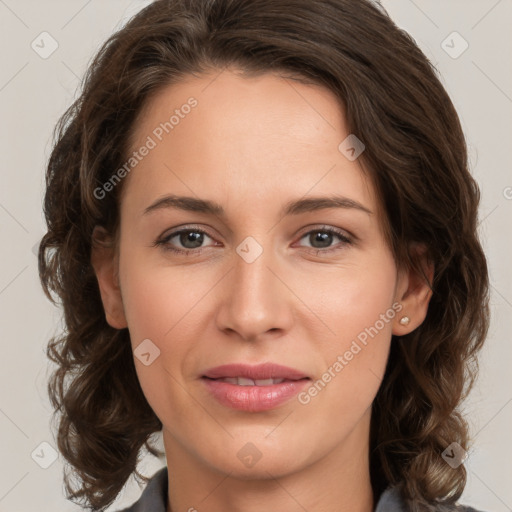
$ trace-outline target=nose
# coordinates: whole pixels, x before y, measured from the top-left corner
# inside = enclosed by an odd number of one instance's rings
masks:
[[[234,262],[232,270],[226,276],[216,319],[218,328],[231,336],[236,336],[247,341],[255,341],[272,337],[280,337],[290,330],[293,320],[293,293],[287,286],[283,269],[272,255],[270,249],[265,249],[256,260],[250,262],[237,254],[234,255]]]

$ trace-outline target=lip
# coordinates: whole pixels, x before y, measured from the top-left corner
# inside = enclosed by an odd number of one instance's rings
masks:
[[[273,409],[282,405],[300,392],[311,380],[308,376],[295,369],[271,363],[266,363],[254,366],[243,364],[232,364],[220,366],[207,370],[201,379],[210,393],[224,406],[247,412],[258,412]],[[230,377],[243,377],[255,380],[271,379],[285,379],[282,383],[261,386],[255,385],[243,386],[213,379],[229,378]]]
[[[203,376],[213,379],[235,377],[243,377],[253,379],[277,379],[282,378],[288,380],[296,381],[305,378],[309,378],[309,376],[295,369],[277,364],[271,363],[266,363],[255,365],[249,365],[241,363],[235,363],[218,366],[208,369]]]

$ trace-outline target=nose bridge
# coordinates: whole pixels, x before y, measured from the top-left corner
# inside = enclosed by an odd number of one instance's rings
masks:
[[[291,316],[289,301],[286,296],[286,288],[276,276],[277,259],[271,246],[271,237],[266,237],[265,247],[253,237],[248,237],[239,244],[233,257],[233,270],[228,284],[229,289],[218,316],[219,328],[233,330],[245,339],[255,339],[270,330],[289,328]]]

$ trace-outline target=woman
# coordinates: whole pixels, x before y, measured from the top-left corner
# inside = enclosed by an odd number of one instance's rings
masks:
[[[456,112],[433,67],[411,39],[372,3],[364,0],[159,0],[146,7],[104,45],[89,68],[82,94],[61,119],[48,167],[45,211],[48,227],[39,255],[41,281],[49,298],[52,291],[62,299],[67,331],[49,343],[48,355],[58,366],[48,388],[59,419],[58,446],[79,482],[75,487],[65,475],[68,497],[101,511],[112,502],[136,468],[141,447],[157,455],[149,436],[162,430],[167,466],[156,474],[131,511],[307,510],[312,511],[462,510],[455,505],[464,488],[468,428],[458,409],[476,375],[476,356],[486,337],[489,321],[487,264],[476,233],[479,189],[468,171],[466,144]]]

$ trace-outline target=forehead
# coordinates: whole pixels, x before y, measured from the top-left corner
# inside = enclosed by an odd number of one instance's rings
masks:
[[[331,91],[321,86],[306,84],[272,74],[248,77],[226,70],[219,73],[188,77],[180,82],[163,88],[149,100],[133,126],[130,151],[136,151],[146,145],[152,147],[130,172],[123,186],[123,193],[129,195],[138,208],[144,208],[153,199],[165,193],[176,193],[210,198],[257,213],[264,207],[268,210],[271,202],[285,202],[301,196],[323,194],[327,192],[345,195],[376,210],[373,188],[359,160],[350,161],[339,145],[350,135],[346,127],[343,106]]]
[[[193,129],[197,143],[205,145],[204,134],[210,140],[216,141],[234,133],[238,135],[237,140],[238,144],[247,136],[257,137],[262,147],[278,146],[284,141],[294,144],[294,150],[298,150],[297,143],[305,145],[316,145],[330,135],[336,142],[340,135],[347,132],[342,105],[331,91],[318,85],[300,83],[291,79],[268,73],[252,77],[245,77],[233,71],[225,70],[216,74],[188,76],[178,83],[162,88],[147,101],[132,129],[132,141],[134,146],[143,141],[145,135],[155,131],[158,139],[159,126],[164,130],[163,137],[171,133],[177,142],[180,136],[187,137]],[[170,121],[171,126],[166,128],[160,125]],[[196,104],[191,109],[187,106],[191,103]],[[279,141],[273,137],[279,133]]]

